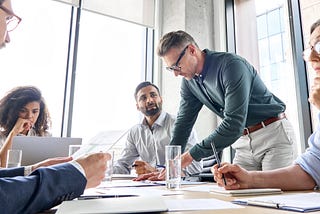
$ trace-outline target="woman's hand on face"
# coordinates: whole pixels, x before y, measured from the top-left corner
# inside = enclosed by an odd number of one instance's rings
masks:
[[[30,120],[21,118],[17,118],[19,119],[17,120],[15,125],[12,131],[13,131],[14,136],[18,135],[20,133],[26,132],[30,130],[32,126],[32,124]]]

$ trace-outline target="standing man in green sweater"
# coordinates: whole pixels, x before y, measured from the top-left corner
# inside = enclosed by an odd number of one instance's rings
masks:
[[[296,156],[296,141],[292,126],[285,116],[286,105],[267,89],[254,67],[241,57],[231,53],[211,51],[207,49],[201,50],[191,36],[182,30],[168,33],[161,38],[158,48],[158,54],[164,61],[168,67],[166,69],[173,72],[175,76],[183,76],[181,87],[181,97],[180,106],[172,137],[171,144],[180,145],[184,148],[191,130],[203,105],[207,107],[222,119],[221,124],[206,138],[182,155],[182,168],[188,165],[194,160],[198,161],[213,154],[211,146],[212,141],[215,145],[218,151],[232,145],[236,152],[233,162],[248,170],[269,170],[284,167],[290,165]]]

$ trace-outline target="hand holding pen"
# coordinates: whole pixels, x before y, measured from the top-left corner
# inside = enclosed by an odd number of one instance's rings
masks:
[[[135,168],[136,172],[137,175],[146,174],[148,173],[157,171],[157,169],[153,167],[148,163],[144,161],[138,160],[136,160],[132,166],[133,167]]]
[[[211,145],[214,155],[215,156],[218,168],[222,167],[221,166],[221,163],[219,157],[215,146],[213,142],[212,141]],[[224,182],[225,187],[227,184],[224,174],[223,173],[222,178]]]
[[[211,169],[212,172],[215,180],[219,186],[224,186],[224,188],[228,190],[237,189],[241,189],[256,188],[258,187],[254,179],[257,175],[255,171],[248,171],[236,164],[232,164],[225,162],[220,164],[221,167],[218,167],[218,164],[214,165]],[[226,176],[228,181],[227,185],[226,186],[224,176]]]

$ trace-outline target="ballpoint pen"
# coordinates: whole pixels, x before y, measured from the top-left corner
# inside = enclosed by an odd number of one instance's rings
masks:
[[[216,159],[217,165],[218,163],[218,168],[222,167],[221,166],[221,163],[216,149],[214,144],[212,141],[211,145],[214,155]],[[226,180],[224,174],[222,176],[225,186],[227,185]]]
[[[165,170],[166,166],[157,164],[156,167],[157,168],[164,168]]]
[[[167,168],[163,165],[158,165],[157,163],[156,168]],[[133,164],[132,167],[137,167],[138,165],[137,164]]]

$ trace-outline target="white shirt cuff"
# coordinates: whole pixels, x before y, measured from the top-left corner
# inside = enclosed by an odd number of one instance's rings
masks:
[[[24,176],[27,176],[31,174],[32,172],[32,165],[28,166],[24,166]]]
[[[77,161],[73,160],[69,162],[71,164],[82,173],[85,178],[86,176],[85,172],[83,168]]]

